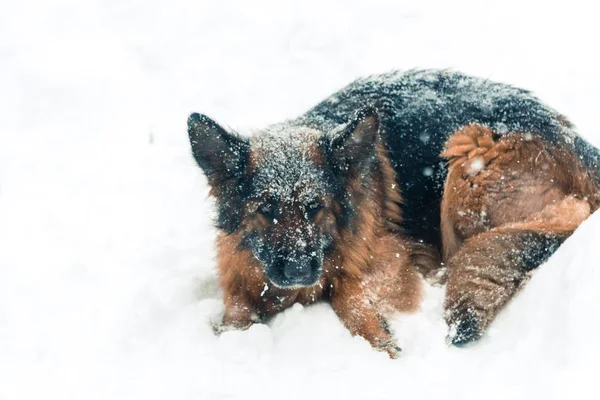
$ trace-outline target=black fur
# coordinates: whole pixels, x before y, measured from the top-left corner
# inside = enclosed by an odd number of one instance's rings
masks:
[[[472,311],[467,309],[456,320],[456,322],[453,327],[454,332],[450,338],[452,344],[459,347],[463,346],[480,338],[481,336],[480,322],[476,314]]]
[[[219,125],[207,116],[194,113],[188,117],[188,133],[194,158],[206,175],[210,185],[218,189],[220,200],[217,204],[218,212],[216,227],[230,233],[235,232],[243,217],[242,213],[244,200],[248,197],[248,183],[245,176],[250,146],[249,142],[234,133],[227,132]]]
[[[379,125],[379,117],[376,110],[370,106],[357,111],[347,124],[343,125],[342,129],[331,131],[321,137],[319,145],[326,156],[329,164],[340,177],[345,178],[349,175],[355,173],[361,173],[361,169],[368,170],[368,165],[375,161],[376,151],[376,145],[378,141]]]
[[[553,143],[563,143],[573,148],[591,170],[599,170],[600,155],[596,149],[577,136],[571,125],[557,112],[545,105],[528,91],[455,72],[439,70],[415,70],[404,73],[396,72],[357,80],[325,100],[289,124],[308,126],[327,132],[349,121],[357,110],[369,105],[377,109],[393,166],[397,174],[404,199],[403,213],[405,220],[404,228],[408,234],[429,243],[440,244],[440,205],[446,173],[445,164],[440,161],[439,155],[449,135],[462,126],[471,122],[476,122],[490,127],[498,134],[514,131],[527,132],[539,135]]]
[[[533,232],[523,232],[519,234],[519,238],[522,242],[521,250],[516,256],[516,264],[526,271],[530,271],[536,268],[547,260],[558,248],[566,239],[566,237],[550,234],[531,231]]]

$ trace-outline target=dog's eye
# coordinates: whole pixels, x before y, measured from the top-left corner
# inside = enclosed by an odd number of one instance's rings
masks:
[[[306,213],[309,218],[313,219],[318,213],[322,208],[321,204],[315,201],[313,201],[308,204],[306,208]]]
[[[258,211],[263,215],[267,217],[272,218],[274,215],[275,208],[273,204],[271,203],[264,203],[259,207]]]

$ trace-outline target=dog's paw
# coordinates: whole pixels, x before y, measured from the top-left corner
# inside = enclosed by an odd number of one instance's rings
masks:
[[[391,339],[390,339],[383,342],[376,346],[377,351],[387,352],[390,357],[390,358],[395,359],[399,357],[402,350],[398,345],[395,340]]]
[[[213,324],[212,326],[214,334],[218,336],[225,332],[236,330],[246,330],[250,328],[251,325],[252,327],[253,322],[246,322],[248,323],[222,324],[223,323]]]
[[[460,347],[474,341],[479,339],[482,335],[483,331],[483,326],[481,318],[474,310],[467,309],[461,312],[455,313],[454,316],[448,321],[449,329],[447,340],[450,344]]]

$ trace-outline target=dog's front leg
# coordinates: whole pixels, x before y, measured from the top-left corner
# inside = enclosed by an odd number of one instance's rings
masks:
[[[245,296],[237,294],[227,294],[226,292],[224,299],[225,307],[225,311],[221,325],[215,327],[215,331],[218,333],[233,329],[238,330],[244,330],[249,328],[254,322],[253,317],[255,313],[249,301]]]
[[[366,297],[360,280],[355,278],[348,278],[334,283],[331,301],[332,306],[342,322],[349,330],[353,335],[357,335],[362,337],[369,341],[373,347],[380,351],[385,351],[389,354],[391,358],[396,358],[401,350],[397,345],[394,339],[385,326],[385,322],[373,306]]]

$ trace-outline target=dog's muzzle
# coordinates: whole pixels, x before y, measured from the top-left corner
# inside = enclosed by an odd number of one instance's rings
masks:
[[[302,262],[294,259],[286,261],[284,268],[284,275],[288,280],[294,284],[301,284],[307,280],[312,274],[312,268],[310,262]]]

